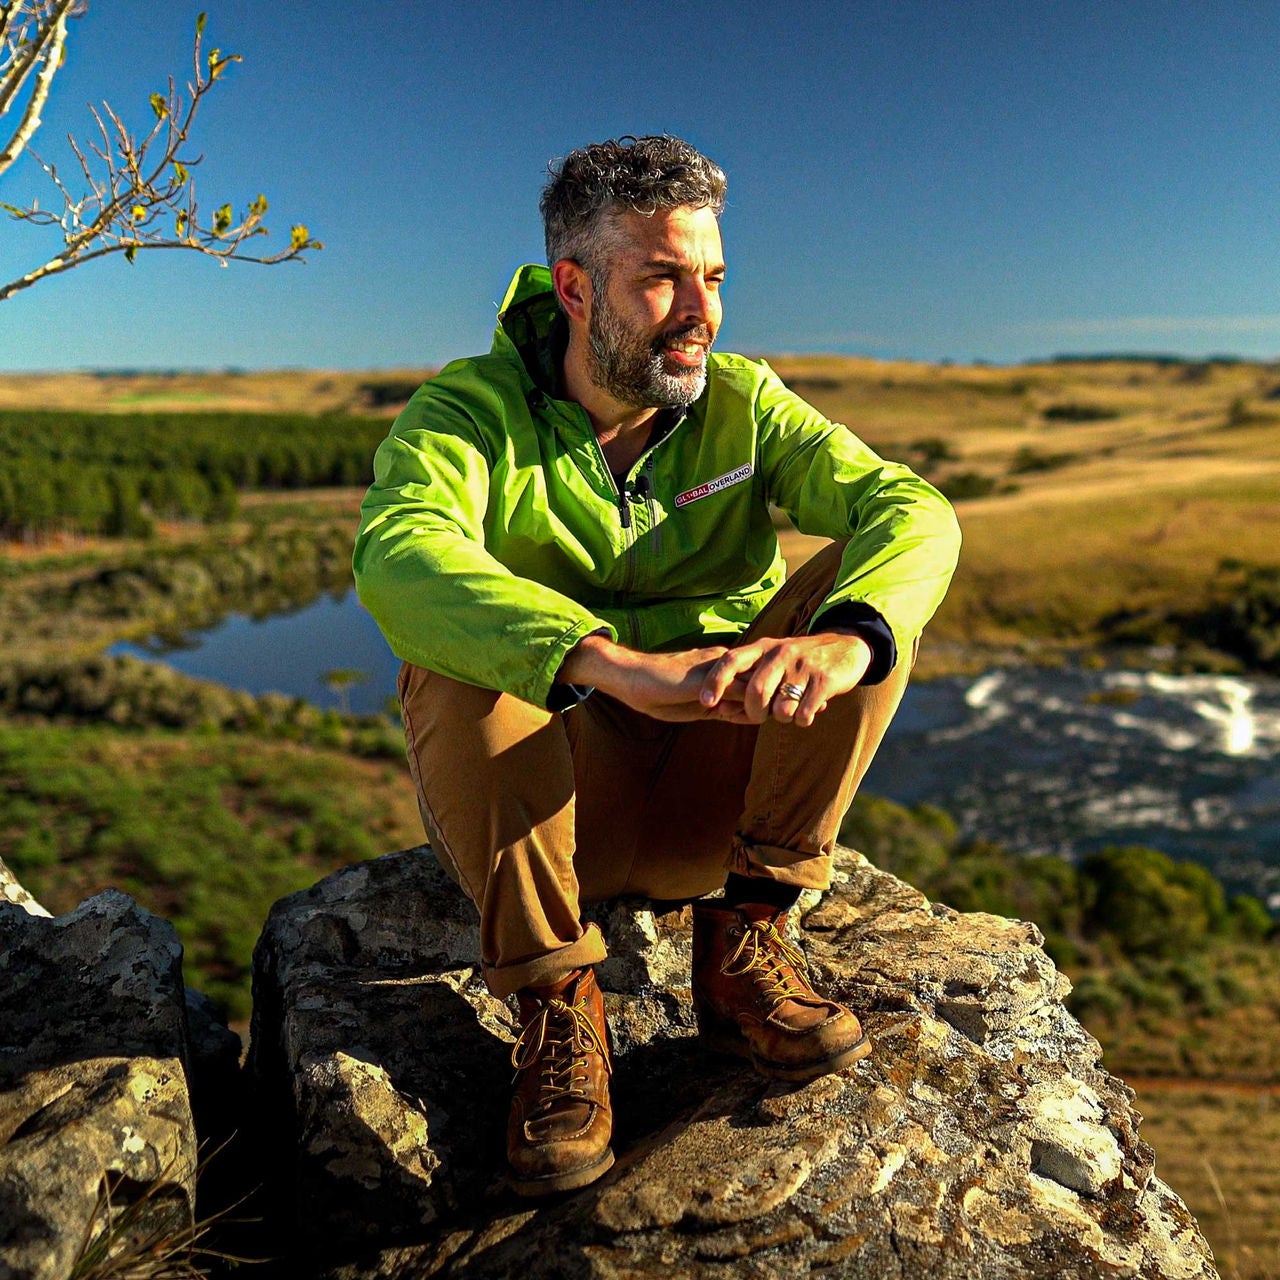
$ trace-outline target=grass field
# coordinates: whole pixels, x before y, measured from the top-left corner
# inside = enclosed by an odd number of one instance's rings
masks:
[[[1280,1087],[1214,1085],[1171,1079],[1129,1079],[1137,1094],[1137,1106],[1144,1118],[1139,1134],[1157,1151],[1156,1173],[1186,1201],[1212,1246],[1223,1280],[1276,1280],[1280,1275],[1280,1170],[1275,1157],[1280,1148]]]
[[[248,1016],[248,976],[252,950],[272,902],[349,863],[422,843],[424,836],[407,770],[402,763],[354,759],[345,753],[237,734],[210,735],[88,727],[16,725],[0,723],[0,856],[38,900],[55,915],[71,910],[85,898],[113,885],[133,895],[144,907],[174,922],[185,949],[187,980],[222,1001],[234,1019]]]
[[[431,371],[424,369],[357,372],[298,370],[212,373],[195,371],[125,374],[120,373],[60,372],[0,375],[0,409],[70,410],[125,413],[136,412],[218,410],[251,413],[297,413],[332,414],[378,412],[394,413]]]
[[[1280,554],[1280,368],[1252,364],[1066,363],[991,369],[796,358],[775,361],[778,372],[826,413],[849,424],[884,453],[918,464],[946,490],[957,476],[978,476],[993,486],[989,495],[957,500],[965,541],[956,580],[929,632],[921,674],[957,665],[957,648],[977,648],[976,665],[1001,648],[1041,657],[1097,644],[1100,622],[1121,611],[1179,609],[1211,592],[1221,559],[1275,565]]]

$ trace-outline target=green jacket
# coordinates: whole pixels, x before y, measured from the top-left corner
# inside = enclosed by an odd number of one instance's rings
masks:
[[[945,498],[904,466],[881,459],[844,427],[830,422],[787,388],[764,362],[712,352],[706,392],[637,460],[619,494],[583,408],[553,394],[559,383],[558,316],[547,268],[527,265],[518,272],[504,301],[490,354],[453,362],[417,391],[376,453],[374,482],[364,501],[353,561],[358,591],[397,657],[465,682],[504,691],[541,706],[564,704],[552,682],[566,655],[586,634],[601,631],[638,650],[698,645],[702,637],[742,633],[783,581],[786,570],[768,508],[776,503],[803,533],[849,540],[838,579],[825,607],[859,602],[884,620],[900,648],[918,634],[943,598],[959,552],[958,526]]]

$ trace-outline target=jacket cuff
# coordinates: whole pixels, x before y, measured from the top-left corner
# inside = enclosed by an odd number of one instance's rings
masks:
[[[860,602],[847,602],[834,605],[818,614],[809,627],[810,634],[836,627],[851,630],[867,643],[872,653],[872,660],[860,684],[866,686],[878,684],[888,676],[897,663],[897,645],[892,631],[882,615],[870,605]]]
[[[547,695],[545,706],[547,710],[554,713],[567,711],[584,701],[595,691],[595,686],[574,684],[558,681],[554,677]],[[608,639],[616,639],[616,635],[609,626],[600,626],[577,638],[571,648],[564,653],[561,659],[561,665],[575,646],[590,635],[600,635]]]
[[[554,682],[548,695],[546,705],[547,710],[554,713],[567,711],[584,701],[595,691],[595,686],[591,686]]]

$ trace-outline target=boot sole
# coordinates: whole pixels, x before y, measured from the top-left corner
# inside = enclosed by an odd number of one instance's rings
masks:
[[[602,1157],[594,1164],[570,1171],[526,1179],[519,1178],[512,1173],[507,1174],[509,1186],[518,1195],[529,1198],[555,1194],[559,1192],[579,1189],[593,1183],[613,1166],[615,1158],[611,1148],[607,1148]]]
[[[710,1051],[749,1060],[759,1073],[769,1078],[791,1083],[805,1082],[843,1069],[867,1056],[872,1049],[866,1033],[850,1047],[826,1058],[809,1063],[779,1063],[758,1054],[747,1039],[737,1027],[730,1028],[723,1022],[698,1011],[699,1043]]]

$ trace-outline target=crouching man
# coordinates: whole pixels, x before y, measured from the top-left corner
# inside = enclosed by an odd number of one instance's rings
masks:
[[[542,200],[549,267],[522,267],[502,303],[491,353],[452,363],[417,392],[378,451],[354,555],[359,594],[403,664],[400,686],[410,763],[432,848],[479,909],[482,970],[495,996],[516,996],[522,1028],[512,1055],[517,1074],[507,1137],[513,1188],[533,1196],[587,1185],[612,1165],[609,1039],[593,967],[606,957],[605,939],[580,919],[580,903],[625,894],[694,902],[693,995],[701,1037],[710,1048],[747,1057],[764,1076],[798,1082],[845,1067],[870,1051],[856,1014],[812,989],[801,954],[784,938],[785,915],[803,889],[827,887],[836,830],[901,698],[921,630],[943,596],[958,554],[958,527],[944,498],[903,466],[887,462],[788,390],[765,363],[711,351],[722,318],[724,173],[687,143],[665,136],[588,145],[554,167]],[[778,505],[802,532],[835,540],[787,581],[769,507]]]

